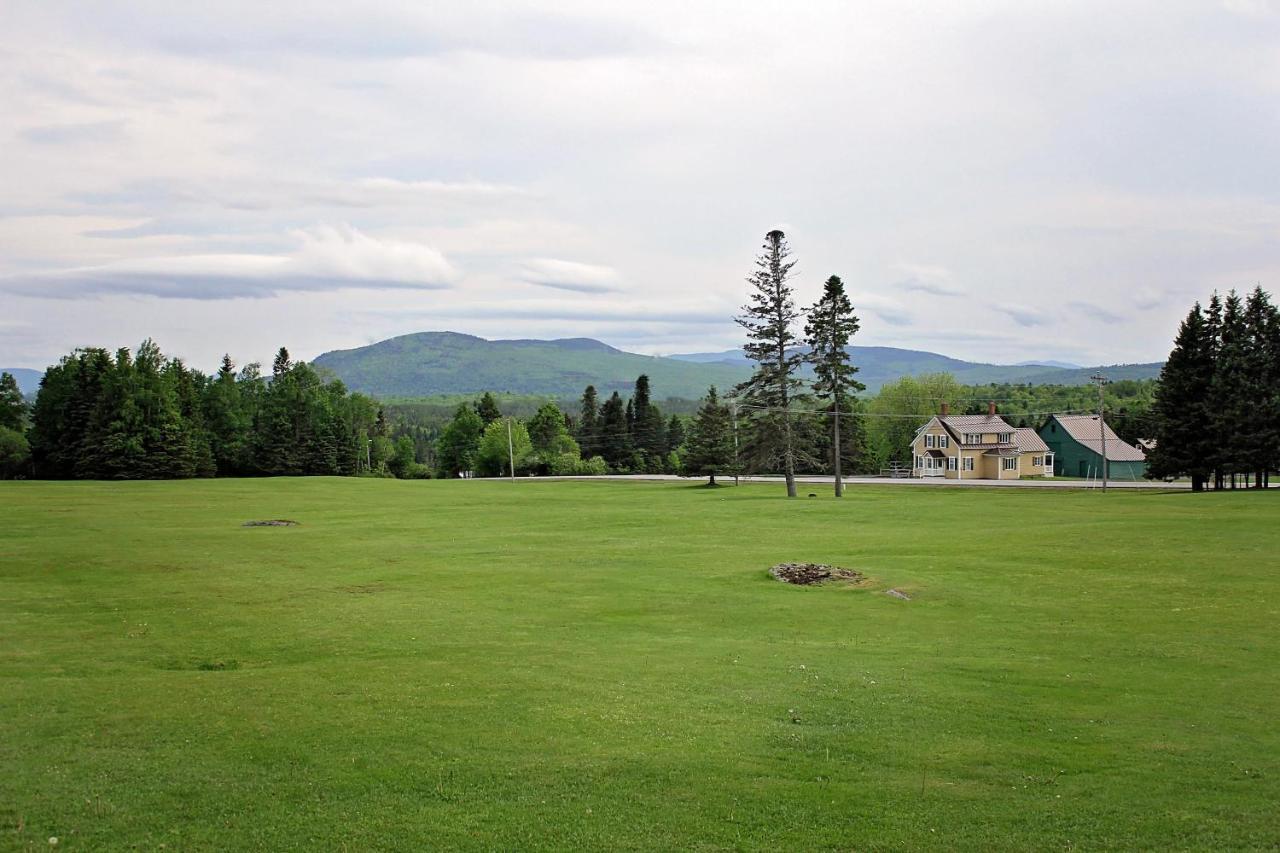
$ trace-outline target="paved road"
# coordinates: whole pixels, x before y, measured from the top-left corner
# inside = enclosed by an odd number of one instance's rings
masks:
[[[855,487],[864,485],[918,487],[988,487],[1011,488],[1072,488],[1076,489],[1099,488],[1100,484],[1078,479],[1010,480],[973,479],[953,480],[942,478],[890,478],[860,476],[844,478],[846,487]],[[605,480],[693,481],[700,479],[658,474],[628,475],[615,475],[543,477],[536,479]],[[1190,488],[1190,482],[1169,483],[1146,481],[1113,481],[1108,482],[1108,488],[1162,490],[1186,490]],[[800,475],[795,478],[800,484],[833,486],[833,478],[829,476]],[[779,476],[745,476],[739,479],[745,483],[783,483],[783,478]],[[733,478],[720,476],[720,482],[729,483]]]

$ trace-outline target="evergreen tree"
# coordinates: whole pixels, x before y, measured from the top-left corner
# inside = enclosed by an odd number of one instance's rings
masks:
[[[646,471],[660,471],[667,449],[667,438],[665,432],[665,422],[661,410],[651,400],[650,381],[648,375],[642,375],[636,379],[633,398],[632,435],[635,447],[641,455],[643,465]]]
[[[25,426],[27,410],[27,405],[14,376],[8,372],[0,373],[0,428],[16,431],[21,431]]]
[[[832,275],[825,283],[822,298],[809,310],[809,319],[805,329],[809,348],[807,360],[812,364],[815,376],[813,387],[815,395],[829,404],[831,431],[831,458],[834,471],[834,488],[837,498],[843,495],[842,465],[845,449],[840,433],[841,416],[848,413],[846,402],[866,387],[853,377],[859,370],[849,362],[848,345],[850,338],[859,330],[859,321],[845,292],[844,285],[838,276]]]
[[[685,430],[683,422],[680,416],[673,414],[668,422],[666,430],[668,447],[670,451],[677,451],[685,444],[686,438]]]
[[[288,373],[292,366],[290,355],[286,347],[281,346],[278,351],[273,362],[273,377],[279,377]]]
[[[634,463],[634,453],[627,425],[626,411],[620,395],[615,391],[600,409],[599,453],[613,471],[629,471]]]
[[[597,392],[593,385],[588,385],[585,389],[581,399],[580,417],[578,422],[576,435],[584,457],[589,458],[597,455],[600,451],[600,425]]]
[[[1155,444],[1148,457],[1148,477],[1167,478],[1191,475],[1193,490],[1202,491],[1213,470],[1216,437],[1211,428],[1210,391],[1214,376],[1213,345],[1209,320],[1197,302],[1181,325],[1172,350],[1162,370],[1153,410],[1153,434]]]
[[[1241,448],[1245,455],[1257,487],[1264,486],[1269,468],[1275,459],[1275,446],[1280,437],[1280,425],[1277,421],[1273,404],[1280,386],[1280,362],[1274,358],[1270,348],[1272,325],[1277,312],[1271,303],[1269,295],[1258,286],[1248,296],[1244,309],[1244,321],[1246,345],[1245,373],[1252,378],[1244,404],[1241,421],[1238,427],[1241,433]]]
[[[1232,487],[1236,487],[1237,475],[1250,470],[1250,449],[1242,429],[1249,416],[1249,396],[1254,377],[1250,375],[1249,342],[1242,301],[1233,289],[1224,301],[1217,354],[1210,398],[1213,406],[1211,414],[1211,430],[1217,437],[1216,467],[1231,478]]]
[[[217,471],[222,474],[247,474],[252,472],[252,461],[250,449],[250,433],[252,425],[252,414],[247,405],[243,382],[237,381],[234,364],[229,355],[225,355],[215,379],[206,387],[204,403],[204,418],[208,429],[210,447]]]
[[[795,469],[797,460],[793,432],[791,396],[800,383],[795,374],[802,356],[794,350],[797,340],[793,327],[801,314],[795,307],[790,280],[795,261],[789,260],[789,249],[783,232],[775,230],[767,234],[763,252],[756,260],[756,271],[747,279],[753,288],[743,314],[735,320],[747,331],[748,342],[743,346],[747,357],[756,363],[753,376],[736,389],[750,410],[761,456],[769,462],[782,464],[788,497],[796,497]]]
[[[730,474],[738,469],[731,426],[731,415],[727,406],[720,402],[716,388],[712,385],[693,421],[682,461],[686,474],[710,476],[708,486],[716,486],[715,478],[717,474]]]
[[[476,411],[486,427],[490,424],[502,418],[502,414],[495,399],[491,393],[486,391],[476,404]]]

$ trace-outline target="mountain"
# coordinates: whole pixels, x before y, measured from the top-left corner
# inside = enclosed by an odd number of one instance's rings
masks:
[[[35,395],[39,389],[39,384],[43,375],[43,371],[24,368],[0,368],[0,373],[9,373],[14,376],[22,393],[27,396]]]
[[[1082,367],[1081,365],[1057,360],[1046,359],[1038,361],[1028,361],[1018,362],[1012,366],[1027,367],[1034,367],[1045,366],[1069,369],[1078,369]]]
[[[352,389],[379,396],[422,396],[485,391],[576,397],[590,383],[605,397],[613,391],[629,393],[638,374],[648,374],[656,397],[700,398],[712,383],[725,390],[750,375],[747,365],[700,365],[669,359],[624,352],[593,339],[523,340],[490,340],[452,332],[425,332],[398,337],[356,349],[328,352],[317,357],[313,364],[330,370]]]
[[[866,347],[850,346],[851,362],[859,367],[858,379],[865,384],[870,392],[905,375],[945,372],[953,374],[963,384],[1014,383],[1079,385],[1088,383],[1091,375],[1101,369],[1110,379],[1142,379],[1158,377],[1162,363],[1156,363],[1099,367],[1081,367],[1064,362],[1044,361],[1005,365],[969,362],[930,352],[888,347]],[[746,366],[749,362],[741,349],[718,352],[675,354],[668,358],[706,365],[731,365]]]
[[[490,340],[452,332],[424,332],[394,338],[360,348],[323,353],[313,363],[332,371],[352,389],[382,397],[412,397],[485,391],[576,397],[590,383],[605,396],[615,390],[628,394],[637,375],[649,374],[655,397],[699,398],[712,383],[725,390],[750,375],[750,365],[741,350],[656,357],[625,352],[592,339],[524,340]],[[1101,369],[1112,379],[1153,378],[1159,374],[1160,364],[1121,365],[1098,368],[1065,368],[1046,365],[997,365],[968,362],[934,353],[888,347],[850,347],[852,361],[860,367],[859,379],[873,392],[902,376],[933,372],[951,372],[961,383],[1087,384],[1092,373]]]

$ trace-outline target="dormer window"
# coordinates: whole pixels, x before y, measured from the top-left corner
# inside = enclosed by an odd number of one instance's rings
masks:
[[[964,439],[964,444],[982,444],[982,438],[981,434],[965,434]]]
[[[999,434],[999,443],[1012,443],[1013,439],[1013,434],[1005,432]]]

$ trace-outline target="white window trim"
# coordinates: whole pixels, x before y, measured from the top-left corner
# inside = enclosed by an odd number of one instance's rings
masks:
[[[949,439],[947,435],[943,434],[938,436],[937,435],[938,444],[937,446],[941,448],[948,448],[949,444]]]
[[[947,458],[947,470],[953,471],[957,471],[957,458],[953,456]]]
[[[968,471],[975,471],[975,462],[974,457],[964,457],[964,466],[963,470]]]
[[[1017,470],[1018,466],[1018,459],[1015,457],[1002,457],[1002,466],[1001,470],[1006,471],[1010,471]]]

